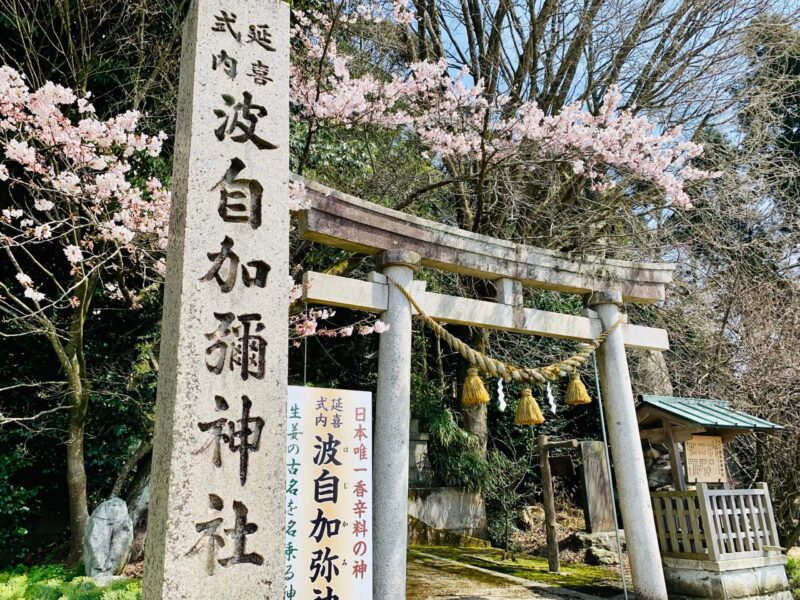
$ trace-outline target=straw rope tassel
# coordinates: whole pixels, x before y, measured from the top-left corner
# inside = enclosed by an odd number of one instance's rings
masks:
[[[565,404],[575,406],[588,404],[592,401],[585,386],[581,380],[578,371],[574,370],[570,375],[570,376],[565,396]]]
[[[487,376],[496,377],[521,383],[532,383],[543,384],[549,381],[555,381],[563,374],[570,373],[586,362],[589,358],[621,324],[622,320],[621,316],[615,323],[596,338],[592,342],[581,344],[579,352],[562,361],[540,368],[517,367],[489,357],[471,348],[466,344],[451,334],[437,322],[426,314],[407,290],[393,279],[387,276],[387,280],[403,293],[409,302],[417,312],[419,317],[441,338],[482,374]]]
[[[542,412],[537,402],[534,398],[531,389],[527,387],[523,389],[521,398],[515,413],[515,424],[533,426],[542,424],[545,420]]]
[[[474,405],[487,404],[490,398],[489,394],[485,387],[483,382],[479,375],[477,367],[469,367],[467,371],[467,375],[463,384],[461,400],[462,405]]]

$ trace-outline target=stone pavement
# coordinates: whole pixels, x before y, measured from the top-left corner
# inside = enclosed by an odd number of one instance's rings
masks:
[[[584,600],[600,600],[599,598],[561,588],[551,588],[532,582],[525,582],[519,578],[493,573],[485,569],[471,567],[445,559],[421,553],[417,553],[409,559],[407,577],[407,600],[535,600],[539,599],[558,600],[565,598],[574,598]]]

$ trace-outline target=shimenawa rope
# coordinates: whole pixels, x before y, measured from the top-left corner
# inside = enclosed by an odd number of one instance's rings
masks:
[[[578,367],[585,363],[589,358],[621,324],[622,316],[611,326],[591,342],[580,344],[580,348],[577,353],[559,362],[553,363],[544,367],[532,368],[515,366],[487,356],[480,352],[473,349],[459,339],[448,332],[442,325],[426,314],[408,291],[391,277],[386,276],[388,281],[398,289],[403,294],[418,313],[418,315],[433,331],[466,360],[485,375],[493,377],[499,377],[506,381],[512,380],[521,383],[535,383],[542,384],[575,373]]]

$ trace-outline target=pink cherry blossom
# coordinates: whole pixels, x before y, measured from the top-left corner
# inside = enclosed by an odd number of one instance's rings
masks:
[[[58,191],[68,195],[78,195],[81,191],[81,179],[74,172],[66,172],[60,173],[52,179],[52,183],[55,189]]]
[[[5,154],[7,160],[16,161],[25,167],[30,169],[37,165],[37,159],[35,149],[30,146],[26,141],[20,141],[12,138],[5,146]]]
[[[28,275],[22,272],[18,272],[15,277],[20,284],[24,287],[31,287],[33,283],[32,278]]]
[[[88,97],[78,99],[77,103],[78,107],[78,112],[82,114],[89,113],[94,113],[95,109],[93,105],[88,101]]]
[[[24,296],[31,299],[35,302],[41,302],[45,298],[45,294],[36,290],[31,287],[26,287],[24,291]]]
[[[46,224],[37,225],[34,229],[33,236],[38,240],[44,240],[50,238],[52,235],[52,230],[49,224],[45,223]]]
[[[588,112],[578,103],[564,107],[558,115],[547,115],[533,99],[508,110],[509,98],[501,95],[491,99],[485,97],[483,81],[469,82],[466,68],[453,75],[446,61],[403,64],[380,79],[360,68],[355,76],[348,54],[338,48],[336,34],[363,21],[391,21],[403,26],[413,21],[413,10],[402,1],[361,3],[354,10],[338,15],[336,21],[317,10],[296,10],[293,34],[301,50],[291,69],[292,100],[299,109],[298,118],[326,126],[370,125],[394,129],[399,128],[415,133],[428,148],[421,155],[474,160],[493,166],[516,158],[523,147],[526,151],[525,168],[532,169],[538,164],[562,162],[576,174],[590,180],[594,189],[601,192],[616,186],[616,180],[602,181],[608,173],[650,183],[662,189],[666,198],[679,207],[687,207],[689,200],[683,186],[686,181],[710,178],[717,175],[689,167],[686,162],[703,154],[702,146],[683,139],[679,128],[661,134],[656,124],[620,108],[621,94],[613,85],[607,91],[596,115]]]
[[[53,202],[49,200],[45,199],[37,199],[34,203],[35,208],[40,211],[49,211],[55,206]]]
[[[290,289],[289,295],[289,299],[290,303],[294,302],[302,297],[304,292],[305,286],[301,284],[294,284],[294,279],[290,276],[288,276]]]
[[[73,245],[70,245],[64,248],[64,253],[67,259],[71,263],[78,263],[82,261],[83,257],[81,249],[77,246]]]
[[[315,334],[317,330],[317,321],[314,319],[305,319],[295,324],[295,331],[297,335],[301,337],[305,337],[310,336]]]
[[[87,95],[79,99],[71,89],[49,81],[36,90],[30,90],[23,76],[11,67],[3,66],[0,70],[0,143],[6,163],[0,165],[0,178],[21,191],[11,197],[16,205],[3,210],[0,220],[0,246],[11,252],[21,246],[34,255],[49,244],[58,244],[72,268],[67,281],[60,283],[62,298],[53,300],[53,306],[77,306],[68,295],[75,281],[89,272],[105,273],[115,281],[130,264],[139,273],[160,277],[164,274],[163,254],[167,243],[170,194],[154,177],[142,185],[137,185],[131,171],[131,161],[141,156],[157,156],[166,137],[162,132],[152,137],[139,131],[140,113],[129,111],[106,120],[97,119]],[[17,298],[39,302],[49,295],[51,273],[43,270],[45,284],[40,291],[26,278],[26,294]],[[137,293],[127,285],[130,299]],[[68,115],[80,114],[77,120]]]

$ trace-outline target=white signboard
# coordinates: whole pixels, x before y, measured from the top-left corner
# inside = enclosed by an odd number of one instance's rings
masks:
[[[372,494],[371,393],[366,392],[290,386],[288,396],[286,523],[286,559],[285,596],[287,600],[347,600],[351,599],[368,600],[372,598]]]
[[[722,438],[718,436],[695,436],[685,442],[685,452],[687,471],[687,478],[689,482],[712,482],[717,483],[726,481],[725,463]]]

